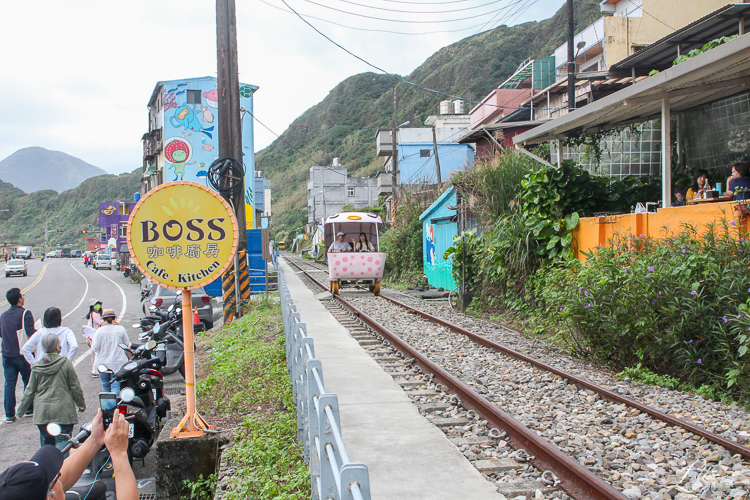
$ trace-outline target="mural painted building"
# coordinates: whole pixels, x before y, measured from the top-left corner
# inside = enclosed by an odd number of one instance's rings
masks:
[[[148,104],[148,132],[142,137],[144,169],[141,190],[142,195],[159,184],[177,180],[190,180],[207,186],[207,172],[210,165],[218,156],[218,99],[217,80],[214,76],[157,82]],[[240,83],[240,105],[246,112],[241,113],[243,160],[246,174],[245,191],[247,229],[259,226],[260,211],[256,206],[253,121],[251,115],[253,111],[253,94],[259,87]],[[260,192],[257,196],[262,205],[264,193]]]
[[[99,241],[99,249],[112,249],[120,255],[129,254],[127,243],[127,223],[131,213],[137,202],[99,202],[98,225],[100,230]],[[90,248],[87,244],[87,250],[92,250],[95,248]]]
[[[452,276],[452,256],[444,260],[445,251],[453,245],[453,238],[458,235],[457,211],[447,207],[457,205],[457,197],[455,186],[451,186],[428,208],[419,216],[423,226],[423,269],[429,284],[437,288],[441,287],[451,291],[456,285]]]

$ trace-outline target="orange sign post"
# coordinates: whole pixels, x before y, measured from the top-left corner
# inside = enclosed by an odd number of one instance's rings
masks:
[[[188,181],[177,181],[160,185],[147,193],[135,207],[128,222],[127,240],[130,253],[141,272],[162,286],[182,292],[182,311],[187,412],[179,425],[172,430],[171,437],[194,437],[203,435],[205,430],[214,429],[196,411],[194,342],[191,291],[221,277],[232,262],[237,249],[238,235],[238,224],[233,210],[219,194],[200,184]]]

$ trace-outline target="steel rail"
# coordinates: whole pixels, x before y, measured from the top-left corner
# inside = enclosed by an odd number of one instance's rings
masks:
[[[474,342],[488,348],[501,351],[507,355],[528,363],[542,370],[553,373],[569,381],[575,385],[594,391],[608,400],[625,404],[669,424],[680,427],[694,434],[702,437],[731,451],[740,455],[746,459],[750,459],[750,448],[712,432],[705,428],[679,419],[647,405],[643,404],[569,373],[539,361],[454,324],[392,298],[381,294],[380,297],[428,320],[469,337]]]
[[[539,369],[553,373],[569,381],[575,385],[589,389],[609,400],[625,404],[646,413],[655,418],[684,429],[692,433],[700,436],[740,455],[746,459],[750,459],[750,449],[704,428],[681,420],[647,405],[643,404],[569,373],[544,363],[534,358],[527,356],[475,333],[453,324],[447,321],[410,306],[395,299],[381,295],[381,297],[418,315],[430,321],[467,336],[476,343],[492,349],[498,350],[512,357],[531,364]]]
[[[486,399],[396,335],[342,297],[335,295],[333,297],[356,317],[388,340],[393,346],[414,359],[414,363],[423,370],[432,373],[435,378],[459,396],[462,406],[474,411],[493,424],[504,430],[509,436],[511,446],[516,449],[523,448],[533,456],[529,460],[538,470],[551,470],[561,481],[558,486],[576,499],[625,500],[627,497],[611,485],[590,471],[551,443],[520,423],[493,403]],[[289,262],[305,274],[315,285],[324,290],[328,290],[326,286],[317,280],[290,259]]]

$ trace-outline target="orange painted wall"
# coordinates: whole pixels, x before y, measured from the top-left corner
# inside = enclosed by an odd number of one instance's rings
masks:
[[[590,217],[581,219],[578,226],[573,231],[574,241],[573,245],[578,260],[585,262],[586,258],[583,252],[589,252],[594,248],[602,246],[608,246],[608,239],[617,234],[638,236],[643,235],[658,239],[664,238],[668,234],[675,234],[681,231],[684,223],[688,223],[698,228],[699,233],[706,229],[708,223],[720,221],[722,217],[732,220],[740,220],[734,208],[735,202],[723,202],[698,205],[658,209],[657,213],[615,215],[607,218]],[[747,217],[743,217],[741,222],[745,230],[747,225]]]

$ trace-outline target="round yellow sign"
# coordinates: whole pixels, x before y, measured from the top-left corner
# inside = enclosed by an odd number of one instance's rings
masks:
[[[219,278],[231,264],[237,248],[238,234],[237,222],[233,210],[219,194],[200,184],[188,181],[176,181],[160,185],[148,192],[135,207],[128,221],[127,240],[131,256],[142,273],[164,287],[179,290],[194,289]]]

